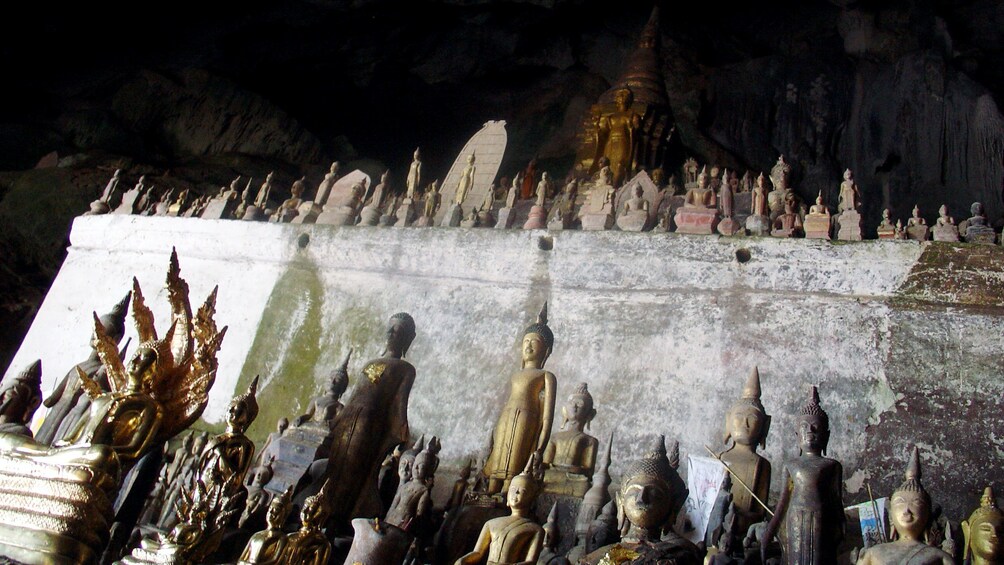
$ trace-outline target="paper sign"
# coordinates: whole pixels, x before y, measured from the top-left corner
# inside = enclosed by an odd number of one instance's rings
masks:
[[[873,505],[870,501],[850,507],[848,510],[857,510],[859,519],[864,549],[883,542],[883,532],[885,527],[886,511],[886,505],[887,499],[883,497],[875,500]],[[879,514],[876,516],[876,508]]]
[[[704,539],[711,512],[727,471],[721,463],[711,458],[691,455],[687,457],[688,463],[687,484],[690,492],[683,508],[677,520],[676,531],[694,543],[698,543]]]

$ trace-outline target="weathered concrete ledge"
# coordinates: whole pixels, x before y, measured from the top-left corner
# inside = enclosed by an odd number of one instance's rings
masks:
[[[598,405],[593,434],[616,433],[615,460],[638,456],[653,433],[680,439],[683,454],[704,454],[703,445],[720,446],[723,416],[754,364],[760,366],[766,408],[775,416],[766,453],[776,466],[774,489],[780,485],[780,463],[797,453],[792,416],[805,401],[807,385],[818,384],[833,426],[830,454],[844,461],[850,499],[862,500],[864,479],[880,494],[899,483],[907,446],[918,444],[926,463],[925,483],[955,520],[976,503],[984,483],[998,479],[1004,456],[1004,416],[1001,412],[1004,299],[998,289],[1004,274],[1004,249],[930,243],[870,241],[851,244],[763,238],[727,238],[651,233],[442,229],[344,228],[133,216],[94,216],[75,220],[68,256],[8,374],[41,357],[45,388],[88,354],[90,310],[105,311],[129,289],[132,276],[137,276],[161,325],[166,328],[167,306],[162,284],[171,247],[176,247],[196,305],[219,284],[218,322],[230,326],[220,357],[219,376],[204,418],[207,426],[218,424],[230,397],[256,374],[262,375],[261,413],[251,433],[260,441],[279,417],[299,414],[349,347],[359,352],[349,367],[355,371],[381,350],[385,318],[400,310],[414,314],[419,331],[408,357],[419,371],[409,410],[413,432],[442,436],[446,465],[481,451],[518,365],[517,340],[547,298],[557,345],[547,367],[558,375],[560,402],[580,381],[587,381]]]

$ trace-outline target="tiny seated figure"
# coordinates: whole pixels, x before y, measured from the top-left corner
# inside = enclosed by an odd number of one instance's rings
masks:
[[[797,429],[801,455],[786,465],[781,496],[773,516],[761,541],[761,561],[766,562],[767,547],[784,519],[787,534],[784,543],[784,552],[788,563],[831,565],[837,564],[838,548],[845,532],[845,519],[842,495],[842,466],[839,461],[825,457],[830,432],[828,414],[820,407],[817,387],[811,386],[809,402],[799,411]]]
[[[5,383],[0,396],[0,432],[24,436],[32,439],[32,432],[28,426],[34,413],[41,403],[42,399],[41,386],[41,360],[37,360],[15,376],[11,382]]]
[[[906,231],[903,225],[901,220],[898,219],[895,226],[894,231],[894,240],[904,240],[908,239]]]
[[[533,461],[529,461],[525,470],[510,481],[506,499],[511,515],[488,520],[483,526],[473,550],[456,561],[454,565],[477,565],[484,562],[486,558],[488,563],[500,565],[512,565],[536,562],[542,549],[544,534],[543,528],[532,520],[532,507],[539,490],[539,483],[532,475]]]
[[[696,545],[676,533],[671,526],[686,499],[688,492],[684,482],[672,467],[667,457],[664,438],[660,436],[652,450],[641,459],[629,464],[622,475],[622,484],[617,494],[617,510],[618,522],[623,524],[621,542],[600,547],[580,561],[592,565],[600,563],[624,563],[634,561],[641,563],[670,563],[676,565],[701,565],[701,552]]]
[[[972,216],[967,220],[964,226],[960,225],[959,229],[960,233],[964,233],[966,242],[973,243],[992,245],[996,242],[996,234],[994,230],[988,223],[984,214],[984,210],[983,205],[979,202],[974,202],[971,206],[971,212]]]
[[[301,526],[299,530],[287,537],[287,546],[284,553],[283,563],[306,565],[326,565],[329,561],[331,550],[331,545],[324,533],[322,528],[328,517],[328,506],[327,502],[330,478],[316,495],[308,497],[305,501],[301,513]]]
[[[804,219],[803,226],[806,238],[830,240],[831,215],[827,206],[823,203],[823,199],[821,191],[817,195],[816,203],[809,208],[809,212]]]
[[[567,404],[562,408],[563,421],[560,430],[551,436],[543,455],[543,462],[546,469],[544,477],[544,492],[582,497],[589,490],[597,455],[598,439],[584,432],[596,414],[592,397],[585,382],[580,384],[568,398]]]
[[[768,203],[768,193],[766,185],[766,178],[762,172],[756,179],[755,184],[752,190],[750,215],[747,217],[745,226],[747,231],[752,235],[758,235],[760,236],[769,235],[770,227],[770,223]]]
[[[955,219],[948,215],[948,210],[946,205],[942,205],[939,209],[939,216],[932,231],[934,241],[951,242],[959,242],[959,230],[955,223]]]
[[[558,553],[557,549],[560,539],[560,533],[558,528],[557,513],[557,501],[552,506],[545,524],[543,528],[544,533],[543,548],[536,562],[536,565],[571,565],[568,558]]]
[[[792,201],[785,201],[784,206],[784,213],[780,215],[773,221],[771,235],[775,237],[789,238],[802,236],[802,222],[798,214],[794,210]]]
[[[697,185],[688,189],[684,198],[684,204],[676,212],[674,219],[677,226],[676,233],[711,235],[714,231],[720,219],[717,210],[717,198],[715,192],[709,187],[709,176],[705,167],[698,176]]]
[[[271,221],[281,223],[290,223],[299,213],[299,208],[302,202],[302,198],[305,188],[304,182],[306,177],[294,181],[291,187],[291,197],[282,202],[270,219]]]
[[[434,474],[438,467],[439,461],[437,455],[440,449],[440,444],[437,438],[433,437],[425,448],[415,457],[411,473],[411,479],[407,481],[402,481],[387,513],[386,522],[397,527],[406,532],[411,531],[413,524],[427,516],[432,507],[431,491],[434,483]]]
[[[930,236],[929,229],[924,218],[920,216],[919,206],[915,205],[912,211],[912,216],[908,219],[906,227],[906,232],[908,239],[919,241],[926,241]]]
[[[238,565],[279,565],[284,562],[282,558],[286,548],[287,536],[281,529],[291,510],[292,487],[288,487],[282,494],[273,498],[266,514],[266,520],[267,528],[252,535],[245,547],[238,561]]]
[[[882,219],[877,228],[878,239],[894,239],[896,231],[895,226],[891,219],[891,211],[887,208],[882,211]]]
[[[726,416],[724,442],[734,442],[731,447],[718,456],[746,486],[741,485],[739,480],[733,481],[731,490],[737,523],[736,527],[741,531],[745,531],[753,524],[761,521],[767,512],[760,502],[766,502],[771,480],[771,465],[769,461],[757,453],[757,447],[764,448],[770,428],[771,418],[766,412],[761,402],[761,386],[758,368],[754,367],[743,389],[741,398],[730,408]],[[753,495],[760,499],[759,503]]]
[[[224,432],[210,439],[203,451],[198,464],[198,476],[207,484],[224,483],[234,476],[240,476],[242,482],[252,463],[255,447],[253,442],[244,434],[259,412],[259,408],[256,398],[258,383],[257,375],[252,381],[247,392],[234,398],[229,405],[226,418],[226,427]]]
[[[583,231],[600,231],[610,229],[614,224],[613,204],[615,196],[615,191],[612,181],[612,174],[609,167],[605,166],[599,171],[595,185],[589,191],[586,203],[579,211]]]
[[[965,539],[964,558],[971,559],[971,565],[998,565],[1004,563],[1004,514],[997,506],[993,489],[987,486],[981,499],[981,505],[972,513],[968,519],[962,522],[962,528]]]
[[[634,187],[634,195],[632,198],[625,200],[622,210],[616,221],[618,228],[622,231],[642,231],[648,224],[650,209],[650,203],[644,197],[644,187],[639,184]]]
[[[905,474],[905,480],[893,494],[890,500],[889,517],[893,528],[898,537],[895,541],[878,544],[863,551],[857,561],[857,565],[954,565],[954,557],[939,549],[926,544],[924,538],[931,515],[931,498],[921,483],[921,473],[918,448],[914,447],[908,467]]]

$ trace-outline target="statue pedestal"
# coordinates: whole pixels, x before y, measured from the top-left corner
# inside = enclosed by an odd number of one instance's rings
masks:
[[[969,225],[966,230],[965,238],[966,242],[971,243],[987,245],[994,245],[996,242],[996,234],[992,227],[986,226],[981,226]]]
[[[327,457],[331,439],[329,430],[311,421],[301,426],[289,428],[269,446],[269,454],[274,455],[275,459],[272,465],[273,475],[271,480],[265,485],[265,489],[274,494],[281,494],[289,486],[296,486],[307,472],[313,461]]]
[[[405,198],[396,212],[396,221],[393,226],[400,227],[406,227],[411,225],[414,219],[415,214],[413,205],[414,203],[412,198]]]
[[[719,222],[719,216],[717,210],[713,208],[704,208],[682,207],[677,210],[674,220],[677,226],[676,233],[691,234],[709,235],[713,234]]]
[[[890,240],[896,238],[896,231],[894,226],[884,227],[880,225],[877,229],[877,238],[880,240]]]
[[[121,204],[111,213],[118,214],[135,214],[135,204],[140,195],[138,190],[132,189],[123,193]]]
[[[907,238],[911,240],[920,241],[926,241],[930,236],[930,231],[928,227],[929,226],[917,224],[916,225],[910,226],[906,228]]]
[[[745,226],[750,235],[763,236],[769,235],[770,231],[770,220],[768,216],[756,215],[751,215],[746,219]]]
[[[556,214],[547,224],[547,229],[557,231],[568,229],[570,229],[572,225],[572,214]]]
[[[515,213],[514,208],[506,207],[500,209],[497,221],[494,228],[505,229],[510,229],[514,223],[515,217]]]
[[[433,218],[426,216],[421,216],[411,225],[414,227],[430,227],[434,225]]]
[[[360,216],[359,225],[370,226],[374,226],[378,225],[381,216],[379,208],[377,205],[372,204],[361,209]]]
[[[309,201],[301,204],[298,209],[298,215],[292,219],[291,224],[314,224],[323,210],[321,206],[311,201]]]
[[[462,206],[458,204],[454,204],[449,208],[444,216],[440,226],[445,227],[459,227],[461,222],[463,219],[463,210]]]
[[[717,229],[718,233],[725,236],[734,236],[741,228],[739,223],[732,217],[727,217],[718,222]]]
[[[329,210],[326,208],[317,218],[315,223],[322,224],[339,226],[354,225],[356,218],[355,210],[350,206],[337,206]]]
[[[861,226],[861,216],[856,210],[845,210],[839,217],[837,221],[839,226],[837,239],[847,241],[862,241]]]
[[[953,224],[947,224],[939,226],[937,224],[933,229],[933,241],[950,242],[959,242],[959,232],[957,226]]]
[[[110,212],[110,207],[107,202],[99,199],[90,203],[90,209],[88,213],[90,215],[99,215],[106,214]]]
[[[247,207],[243,216],[241,219],[248,221],[257,221],[261,219],[261,210],[257,206],[251,205]],[[171,208],[169,208],[168,215],[178,215],[171,213]]]
[[[480,211],[478,214],[479,223],[481,227],[490,228],[496,226],[496,220],[490,210],[486,211]]]
[[[527,221],[523,224],[523,229],[544,229],[546,226],[546,221],[547,211],[545,207],[537,205],[534,205],[531,209]]]
[[[622,213],[616,220],[616,225],[621,231],[638,232],[643,231],[647,225],[649,218],[648,212],[641,210]]]
[[[582,229],[585,231],[599,231],[608,230],[612,228],[614,224],[614,216],[610,213],[595,213],[583,215],[581,218]]]
[[[209,202],[199,217],[206,219],[232,219],[236,208],[236,202],[228,198],[218,198]]]
[[[806,215],[804,222],[805,239],[821,239],[830,240],[830,217],[825,215]]]

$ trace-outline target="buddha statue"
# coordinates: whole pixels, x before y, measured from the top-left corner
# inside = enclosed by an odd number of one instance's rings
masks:
[[[476,173],[475,158],[475,154],[473,153],[467,157],[467,164],[462,171],[455,195],[455,205],[462,206],[468,194],[473,186],[475,171]]]
[[[769,175],[773,188],[768,194],[767,198],[771,221],[776,218],[779,214],[783,213],[784,206],[784,202],[787,198],[787,194],[790,190],[789,183],[790,174],[792,169],[791,165],[786,162],[783,155],[780,155],[777,161],[771,170]]]
[[[379,466],[385,456],[395,445],[408,441],[409,433],[407,410],[409,397],[415,377],[415,368],[403,359],[416,335],[415,321],[408,313],[397,313],[390,318],[386,335],[386,346],[381,357],[367,362],[362,371],[364,378],[356,385],[351,398],[332,422],[327,474],[331,482],[329,502],[332,515],[342,521],[354,516],[376,516],[381,511],[376,480]]]
[[[348,364],[354,350],[350,348],[340,365],[331,373],[325,394],[312,400],[308,410],[313,412],[312,424],[325,428],[330,429],[337,414],[344,406],[339,400],[347,389],[349,380],[348,373]]]
[[[532,520],[532,507],[539,491],[539,482],[533,475],[534,462],[530,460],[523,472],[512,478],[508,485],[506,502],[511,511],[511,515],[490,519],[484,524],[473,550],[455,561],[455,565],[478,565],[487,559],[488,564],[511,565],[536,562],[542,549],[544,530]]]
[[[603,455],[591,486],[585,494],[579,507],[574,526],[575,544],[568,554],[569,560],[576,563],[587,553],[596,547],[590,547],[591,529],[594,521],[601,513],[604,507],[611,502],[609,487],[611,483],[609,472],[613,435],[611,434],[608,440],[607,448]]]
[[[299,207],[303,201],[302,198],[305,188],[305,184],[306,176],[293,182],[291,189],[291,197],[283,201],[271,217],[272,222],[287,223],[292,221],[299,213]]]
[[[757,447],[764,448],[771,424],[771,418],[766,412],[761,402],[761,387],[758,368],[754,367],[743,389],[741,398],[731,406],[726,416],[724,443],[732,442],[732,446],[718,456],[739,480],[733,481],[731,492],[737,519],[737,527],[744,532],[753,524],[761,521],[766,513],[765,508],[751,496],[756,495],[762,502],[766,502],[771,480],[771,465],[769,461],[757,453]],[[740,479],[746,486],[740,484]]]
[[[557,551],[560,538],[560,533],[558,528],[557,511],[557,501],[552,506],[543,529],[544,534],[542,550],[536,562],[537,565],[570,565],[569,559]]]
[[[839,188],[838,214],[849,210],[856,211],[860,205],[860,193],[856,184],[853,178],[853,173],[850,169],[846,169],[843,174],[843,180]]]
[[[283,563],[303,565],[327,565],[331,552],[331,545],[321,528],[328,519],[328,506],[327,501],[331,500],[329,492],[331,482],[329,478],[322,487],[317,494],[309,497],[305,500],[301,513],[301,526],[299,530],[287,537],[286,546]]]
[[[244,477],[250,468],[253,458],[255,448],[254,443],[243,434],[257,416],[259,409],[256,397],[258,382],[257,375],[252,381],[247,392],[234,398],[228,407],[225,431],[209,440],[203,451],[198,465],[200,478],[207,484],[221,482],[232,476]]]
[[[908,219],[906,227],[907,238],[912,240],[921,241],[926,241],[929,236],[929,228],[924,218],[920,216],[919,206],[915,205],[912,211],[911,218]]]
[[[28,426],[35,411],[41,403],[41,360],[37,360],[19,373],[9,383],[4,381],[2,391],[0,391],[0,432],[24,436],[28,438],[32,438],[32,432]]]
[[[630,463],[623,473],[621,486],[616,495],[618,521],[621,525],[622,538],[619,543],[598,548],[584,558],[583,562],[593,565],[600,563],[672,563],[678,565],[701,565],[701,553],[696,545],[675,533],[671,526],[686,499],[688,492],[684,483],[667,458],[664,438],[660,436],[651,450],[641,459]]]
[[[416,221],[414,225],[417,227],[426,227],[433,226],[434,218],[440,207],[442,198],[439,191],[438,180],[431,182],[425,195],[422,215]]]
[[[615,92],[614,97],[615,109],[599,118],[597,128],[596,163],[602,157],[607,158],[613,176],[612,183],[617,188],[635,168],[635,139],[641,123],[641,116],[632,109],[634,98],[632,91],[625,87]]]
[[[274,455],[262,464],[255,468],[252,474],[251,484],[247,487],[247,501],[237,524],[238,529],[243,530],[256,531],[264,522],[265,515],[273,497],[264,487],[272,478],[274,474],[273,469]]]
[[[709,185],[710,177],[706,170],[706,165],[698,176],[697,185],[687,190],[684,201],[684,207],[695,208],[711,208],[717,205],[717,200],[714,192]]]
[[[993,228],[989,224],[985,216],[983,205],[979,202],[974,202],[971,206],[971,217],[958,227],[961,234],[965,236],[965,241],[970,243],[993,244],[996,242],[996,234]]]
[[[775,237],[797,237],[802,235],[802,221],[798,214],[794,210],[793,202],[789,201],[785,201],[784,206],[784,213],[777,216],[773,221],[772,226],[771,235]]]
[[[258,460],[257,464],[260,465],[265,462],[270,458],[274,459],[275,457],[273,450],[278,441],[289,427],[290,423],[288,418],[282,417],[277,420],[276,427],[276,431],[270,433],[267,437],[258,455]]]
[[[968,519],[962,522],[962,528],[965,538],[964,559],[971,559],[971,565],[995,565],[1004,563],[1004,548],[1001,543],[1004,539],[1004,514],[997,506],[996,500],[993,489],[987,486],[981,499],[981,505],[972,513]]]
[[[117,194],[118,186],[121,181],[121,169],[116,169],[112,177],[109,181],[98,199],[90,203],[90,210],[84,215],[97,215],[106,214],[110,212],[113,206],[117,204],[115,200],[119,195]]]
[[[416,148],[413,155],[413,160],[410,165],[406,178],[406,198],[410,199],[414,199],[418,190],[421,185],[422,165],[420,149]]]
[[[482,472],[487,480],[487,494],[495,494],[505,490],[512,479],[535,456],[537,460],[542,460],[543,452],[549,440],[555,401],[556,379],[553,373],[544,370],[544,366],[553,349],[554,336],[547,324],[547,303],[545,302],[535,323],[524,329],[521,348],[522,366],[510,379],[510,393],[495,426],[491,450]]]
[[[292,487],[288,487],[282,494],[273,498],[269,505],[266,517],[267,528],[252,535],[244,549],[238,561],[238,565],[280,565],[287,562],[283,558],[287,543],[287,535],[281,530],[291,510]]]
[[[624,200],[621,212],[616,221],[618,227],[623,231],[641,231],[647,226],[650,214],[650,203],[644,196],[644,187],[639,183],[633,187],[633,196]]]
[[[563,420],[560,430],[551,436],[543,455],[545,491],[555,493],[582,497],[590,486],[597,455],[598,439],[584,432],[596,414],[592,397],[588,390],[586,383],[580,383],[574,392],[569,396],[566,404],[562,409]]]
[[[428,516],[432,506],[431,492],[434,482],[434,475],[439,463],[438,454],[441,447],[437,437],[432,437],[427,446],[416,456],[412,467],[410,480],[401,482],[385,519],[387,523],[398,527],[406,532],[411,531],[414,522]]]
[[[889,504],[889,519],[898,538],[894,541],[878,544],[863,551],[857,561],[857,565],[952,565],[956,562],[952,556],[938,548],[930,546],[924,541],[924,535],[931,517],[931,498],[921,483],[921,472],[918,449],[914,447],[908,467],[905,474],[905,480],[892,495]]]
[[[882,211],[882,218],[877,228],[877,233],[878,239],[894,239],[896,231],[895,225],[891,218],[891,211],[887,208]]]
[[[321,207],[325,206],[330,195],[332,189],[339,177],[340,163],[336,161],[331,164],[328,172],[318,187],[315,197],[314,203]]]
[[[959,242],[959,229],[954,220],[948,213],[947,205],[942,205],[939,209],[939,216],[933,229],[933,239],[936,241],[955,242]]]
[[[815,204],[809,208],[809,212],[804,219],[803,226],[806,238],[825,239],[830,239],[831,217],[830,211],[823,201],[821,190],[817,196]]]
[[[50,444],[63,438],[68,431],[76,427],[77,422],[86,412],[90,403],[89,397],[85,395],[74,367],[58,382],[52,392],[42,403],[48,410],[35,438],[39,443]],[[114,306],[111,311],[99,318],[105,332],[117,345],[125,334],[125,322],[130,294],[128,294]],[[107,377],[104,373],[95,343],[95,337],[91,336],[91,352],[88,358],[77,366],[90,377],[107,388]]]
[[[469,459],[466,465],[462,468],[458,477],[454,484],[450,497],[445,508],[447,512],[452,510],[461,506],[468,488],[468,482],[474,467],[474,459]]]
[[[767,547],[783,519],[787,533],[783,547],[786,563],[804,565],[824,565],[837,563],[838,548],[844,536],[845,526],[842,493],[842,466],[838,461],[825,457],[830,432],[828,414],[820,407],[817,387],[811,386],[809,401],[800,411],[797,419],[800,455],[785,466],[781,497],[762,540],[761,557],[765,563]]]

